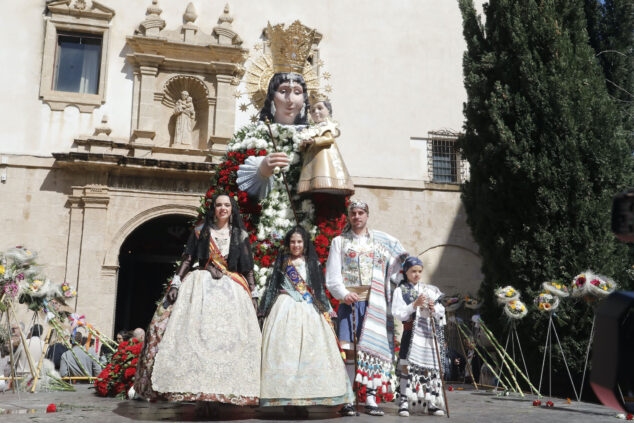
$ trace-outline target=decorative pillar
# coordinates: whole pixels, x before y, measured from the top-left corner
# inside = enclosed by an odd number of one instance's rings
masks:
[[[80,252],[77,291],[78,295],[76,309],[78,313],[87,315],[90,322],[102,330],[110,330],[112,315],[116,299],[116,284],[108,285],[103,281],[101,271],[103,262],[109,194],[107,186],[97,185],[88,185],[83,190],[83,194],[81,198],[84,207],[83,220],[83,227]]]
[[[83,191],[83,187],[76,187],[72,187],[73,195],[69,196],[68,203],[70,211],[69,214],[69,225],[66,260],[65,275],[64,280],[68,282],[77,290],[78,288],[78,282],[80,258],[80,254],[83,226],[83,205],[81,201],[81,195]],[[75,310],[77,306],[77,299],[76,297],[74,306]]]
[[[216,93],[217,95],[215,111],[215,115],[214,138],[223,138],[230,139],[233,134],[235,118],[235,99],[233,96],[235,89],[233,83],[235,78],[231,75],[218,74],[216,77],[217,81],[217,88]]]

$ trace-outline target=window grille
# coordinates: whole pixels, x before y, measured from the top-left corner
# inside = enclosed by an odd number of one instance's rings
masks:
[[[458,133],[444,130],[440,131],[430,132],[427,139],[429,180],[434,183],[449,184],[457,184],[463,182],[468,178],[468,166],[461,158],[457,145]]]
[[[457,157],[455,145],[455,141],[444,140],[440,139],[432,139],[432,158],[433,174],[432,181],[436,183],[457,183]]]

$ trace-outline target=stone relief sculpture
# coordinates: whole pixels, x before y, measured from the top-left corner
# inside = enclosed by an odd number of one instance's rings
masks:
[[[192,98],[187,91],[181,91],[181,98],[176,103],[174,107],[175,124],[174,135],[174,145],[192,145],[192,133],[195,122],[196,114]]]

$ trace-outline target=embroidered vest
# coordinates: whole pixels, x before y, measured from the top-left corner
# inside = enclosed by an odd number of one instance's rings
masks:
[[[342,274],[345,287],[369,285],[372,279],[373,264],[375,252],[375,247],[372,235],[359,237],[354,237],[350,231],[342,235]]]

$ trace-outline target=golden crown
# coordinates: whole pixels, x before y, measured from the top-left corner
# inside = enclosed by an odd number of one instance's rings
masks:
[[[272,26],[268,23],[267,30],[274,73],[291,72],[302,74],[307,60],[310,54],[316,31],[305,26],[297,19],[289,27],[285,29],[283,24]]]
[[[309,102],[312,107],[318,103],[325,101],[330,101],[328,97],[324,94],[318,91],[312,91],[309,95]]]

